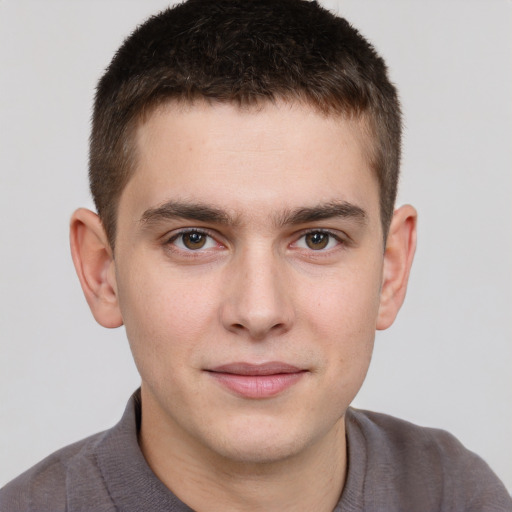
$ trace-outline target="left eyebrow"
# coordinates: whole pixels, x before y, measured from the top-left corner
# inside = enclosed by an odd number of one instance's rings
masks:
[[[310,207],[302,207],[284,213],[277,218],[277,224],[282,226],[287,225],[296,225],[334,218],[343,218],[355,220],[357,223],[365,224],[367,220],[367,214],[365,210],[358,206],[345,201],[334,201],[328,203]]]

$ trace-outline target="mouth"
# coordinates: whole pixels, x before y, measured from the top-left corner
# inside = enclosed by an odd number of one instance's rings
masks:
[[[251,399],[259,399],[270,398],[280,394],[300,381],[308,371],[282,362],[276,362],[253,364],[243,362],[239,362],[223,365],[207,370],[208,373],[216,382],[229,391],[241,397]]]

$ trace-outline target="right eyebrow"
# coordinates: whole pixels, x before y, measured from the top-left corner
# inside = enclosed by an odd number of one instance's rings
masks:
[[[171,200],[157,207],[146,210],[142,215],[139,222],[142,224],[152,224],[163,220],[184,219],[195,221],[216,223],[217,224],[235,224],[235,219],[224,210],[209,205],[198,203],[194,203],[175,201]]]

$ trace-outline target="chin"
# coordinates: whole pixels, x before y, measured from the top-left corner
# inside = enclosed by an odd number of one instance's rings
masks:
[[[219,448],[219,453],[222,457],[235,463],[247,465],[267,465],[274,464],[285,461],[292,458],[302,452],[303,448],[300,444],[288,439],[282,442],[274,440],[271,444],[268,439],[260,440],[256,439],[248,443],[232,443]]]
[[[274,424],[250,422],[249,424],[235,426],[215,438],[210,437],[210,448],[222,457],[235,463],[246,464],[258,464],[263,465],[281,462],[298,456],[314,443],[317,438],[322,436],[323,432],[316,432],[301,425],[295,428],[289,422]]]

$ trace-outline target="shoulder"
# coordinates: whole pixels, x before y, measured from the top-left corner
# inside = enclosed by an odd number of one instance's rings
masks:
[[[423,510],[436,510],[512,511],[512,501],[503,484],[481,458],[467,449],[451,434],[443,430],[423,427],[383,414],[352,409],[347,412],[347,431],[349,439],[349,457],[351,437],[355,448],[364,444],[364,450],[358,450],[359,454],[364,452],[366,481],[369,486],[380,482],[386,488],[402,496],[405,503],[420,502],[428,504]]]
[[[385,446],[393,450],[394,456],[407,457],[417,455],[416,450],[428,450],[423,454],[429,454],[430,458],[448,463],[452,462],[459,465],[463,459],[477,455],[469,451],[449,432],[439,429],[420,426],[407,421],[384,414],[351,408],[347,415],[347,422],[357,425],[361,432],[369,442],[385,442]]]
[[[87,465],[94,466],[91,455],[95,447],[105,433],[99,433],[65,447],[53,453],[28,470],[17,477],[0,490],[0,511],[19,512],[32,511],[43,512],[47,511],[56,512],[66,510],[67,496],[67,486],[66,481],[69,475],[69,470],[78,465],[82,466]]]

